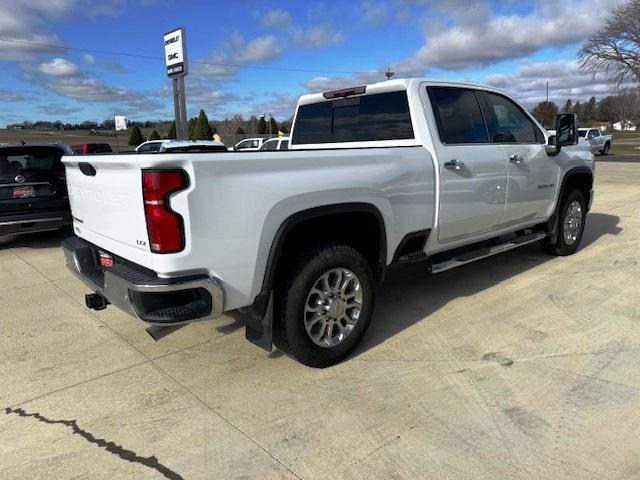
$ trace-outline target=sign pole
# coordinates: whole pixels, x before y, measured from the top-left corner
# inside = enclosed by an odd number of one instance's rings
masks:
[[[184,74],[177,79],[178,83],[179,95],[179,99],[180,121],[182,129],[182,140],[188,140],[187,114],[185,84]]]
[[[184,140],[183,131],[182,119],[182,115],[180,109],[180,101],[181,93],[180,91],[178,77],[174,77],[172,80],[173,89],[174,105],[174,113],[176,129],[176,138],[179,140]]]

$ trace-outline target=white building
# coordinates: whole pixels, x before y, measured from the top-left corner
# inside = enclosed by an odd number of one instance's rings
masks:
[[[619,131],[634,131],[636,130],[636,126],[632,124],[633,123],[627,120],[623,120],[613,124],[613,129]]]

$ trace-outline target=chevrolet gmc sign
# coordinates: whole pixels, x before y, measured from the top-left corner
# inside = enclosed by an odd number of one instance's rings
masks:
[[[165,60],[168,76],[173,77],[171,76],[187,75],[186,43],[185,32],[184,28],[179,28],[164,34],[164,40]]]

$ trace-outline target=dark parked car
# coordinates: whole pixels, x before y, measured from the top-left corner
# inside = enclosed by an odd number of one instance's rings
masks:
[[[71,216],[65,177],[65,170],[61,160],[62,155],[72,155],[73,153],[67,146],[56,144],[41,145],[0,145],[0,237],[9,234],[54,230],[61,228],[70,223]]]
[[[75,154],[80,155],[96,154],[105,153],[109,153],[113,151],[110,145],[106,143],[85,143],[83,144],[73,144],[69,146]]]

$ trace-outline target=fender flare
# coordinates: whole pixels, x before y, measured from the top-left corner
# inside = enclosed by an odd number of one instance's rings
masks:
[[[580,174],[588,174],[591,178],[591,186],[593,186],[594,171],[590,168],[585,166],[578,166],[570,169],[564,174],[558,194],[555,207],[552,215],[546,224],[546,229],[548,233],[548,237],[551,242],[554,243],[558,227],[559,211],[566,192],[566,186],[570,177]]]

